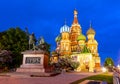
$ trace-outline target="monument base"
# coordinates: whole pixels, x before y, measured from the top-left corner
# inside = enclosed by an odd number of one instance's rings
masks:
[[[16,72],[45,72],[45,68],[43,66],[39,66],[29,65],[30,66],[26,65],[28,66],[22,65],[21,66],[19,69],[18,67]]]
[[[23,56],[23,64],[19,67],[21,68],[17,68],[16,72],[45,72],[45,68],[47,67],[48,63],[48,54],[44,53],[46,52],[40,51],[24,51],[26,52],[22,52]]]

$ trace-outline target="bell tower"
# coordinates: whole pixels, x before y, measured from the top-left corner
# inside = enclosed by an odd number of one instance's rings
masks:
[[[90,28],[88,29],[87,34],[88,41],[87,42],[87,47],[92,51],[90,52],[96,56],[98,56],[98,43],[95,39],[95,32],[90,23]]]
[[[81,27],[78,21],[77,17],[78,13],[77,10],[74,10],[74,17],[72,25],[70,30],[70,34],[71,46],[71,51],[73,52],[77,50],[78,43],[77,40],[78,37],[81,33],[82,32]]]

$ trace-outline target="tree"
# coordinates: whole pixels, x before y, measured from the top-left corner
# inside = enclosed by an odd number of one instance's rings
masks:
[[[114,66],[114,63],[112,59],[113,58],[109,58],[109,57],[105,59],[104,66]]]
[[[16,28],[10,28],[9,30],[5,31],[5,32],[2,36],[2,40],[0,41],[1,45],[0,48],[2,48],[2,50],[10,50],[16,52],[24,51],[24,50],[28,49],[28,39],[26,38],[28,38],[25,32],[23,31],[18,27]]]
[[[5,69],[6,66],[7,70],[9,68],[11,68],[12,63],[13,59],[12,61],[13,55],[14,54],[10,51],[5,50],[1,50],[0,53],[0,67],[1,69]]]
[[[28,44],[29,46],[28,41],[28,37],[26,33],[24,33],[26,32],[22,30],[18,27],[14,28],[11,28],[5,31],[0,33],[1,34],[0,39],[0,46],[1,50],[6,50],[10,51],[15,55],[13,59],[13,62],[14,66],[18,67],[22,62],[22,57],[21,52],[27,50],[28,48]]]
[[[78,62],[76,62],[72,61],[71,57],[68,57],[64,58],[59,58],[58,63],[52,63],[52,64],[55,68],[55,69],[59,70],[64,69],[68,70],[66,71],[77,69],[79,67],[80,63]]]
[[[114,60],[113,62],[112,58],[109,57],[105,59],[104,65],[107,69],[108,67],[108,71],[112,71],[112,69],[114,65]]]

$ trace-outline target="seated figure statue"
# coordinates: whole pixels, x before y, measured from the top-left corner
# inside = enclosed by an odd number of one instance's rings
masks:
[[[42,50],[46,51],[46,47],[45,42],[43,37],[39,37],[41,38],[38,40],[38,49],[41,50]]]
[[[41,37],[40,38],[38,41],[38,45],[44,44],[45,42],[44,43],[44,39],[45,38]]]

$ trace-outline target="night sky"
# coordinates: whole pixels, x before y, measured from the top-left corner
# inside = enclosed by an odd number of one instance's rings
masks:
[[[34,32],[36,36],[36,38],[38,38],[42,35],[47,43],[51,44],[51,50],[54,50],[56,46],[55,39],[56,36],[60,33],[59,31],[62,25],[63,27],[66,18],[66,20],[67,26],[71,26],[73,19],[73,13],[74,9],[77,9],[78,13],[78,19],[80,24],[82,28],[83,33],[85,36],[90,24],[90,20],[92,22],[92,26],[96,32],[96,36],[95,37],[99,44],[99,52],[101,59],[102,65],[106,57],[112,57],[115,63],[116,64],[120,63],[119,58],[120,60],[120,47],[119,42],[120,44],[120,37],[119,39],[120,33],[120,0],[0,0],[0,32],[1,32],[10,28],[11,27],[19,27],[23,29],[21,30],[25,30],[25,26],[26,28],[27,26],[30,33]]]

